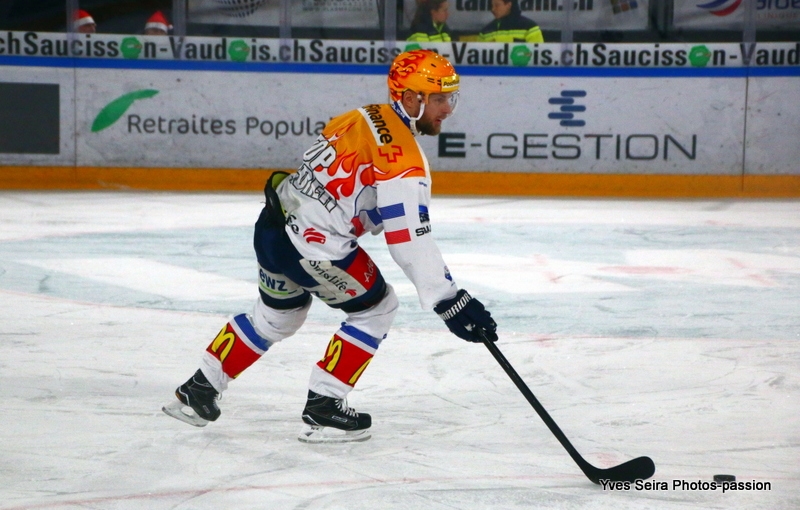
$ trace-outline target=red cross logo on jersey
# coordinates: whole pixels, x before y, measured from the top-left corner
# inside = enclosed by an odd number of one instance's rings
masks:
[[[397,145],[392,145],[390,153],[384,152],[380,147],[378,150],[378,154],[385,158],[389,163],[394,163],[397,161],[398,157],[403,155],[402,147]]]

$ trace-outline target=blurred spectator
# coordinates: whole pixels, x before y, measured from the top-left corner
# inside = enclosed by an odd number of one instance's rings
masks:
[[[74,30],[79,33],[96,33],[96,24],[93,18],[87,11],[83,10],[77,10],[74,15]]]
[[[528,42],[539,43],[544,42],[542,33],[536,22],[522,15],[518,0],[491,0],[491,11],[495,17],[495,20],[486,25],[481,31],[478,37],[478,41],[485,42]]]
[[[169,31],[173,28],[171,24],[169,24],[166,18],[161,11],[156,11],[147,21],[145,25],[144,35],[167,35]]]
[[[446,22],[448,15],[448,0],[418,0],[416,12],[411,25],[411,34],[408,38],[409,41],[422,42],[448,42],[452,40],[449,34],[450,29]]]

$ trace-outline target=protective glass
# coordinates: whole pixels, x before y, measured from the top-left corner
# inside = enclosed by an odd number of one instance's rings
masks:
[[[428,94],[425,99],[425,103],[438,107],[443,107],[447,103],[450,108],[450,115],[455,113],[459,100],[459,90],[454,92],[446,93],[438,93]]]

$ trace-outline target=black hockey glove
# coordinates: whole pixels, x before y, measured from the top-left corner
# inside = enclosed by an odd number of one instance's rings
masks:
[[[459,338],[472,342],[482,342],[484,338],[478,333],[480,329],[491,342],[497,341],[496,324],[491,315],[480,301],[471,297],[466,290],[462,289],[457,292],[455,297],[440,302],[434,307],[434,311],[444,320],[449,330]]]

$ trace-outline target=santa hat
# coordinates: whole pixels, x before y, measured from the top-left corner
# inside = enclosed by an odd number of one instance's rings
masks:
[[[83,10],[77,10],[74,15],[74,26],[76,29],[81,26],[89,24],[96,24],[92,17],[87,11]]]
[[[164,16],[161,11],[156,11],[147,21],[145,26],[145,30],[150,29],[157,29],[162,30],[166,33],[173,28],[168,22]]]

